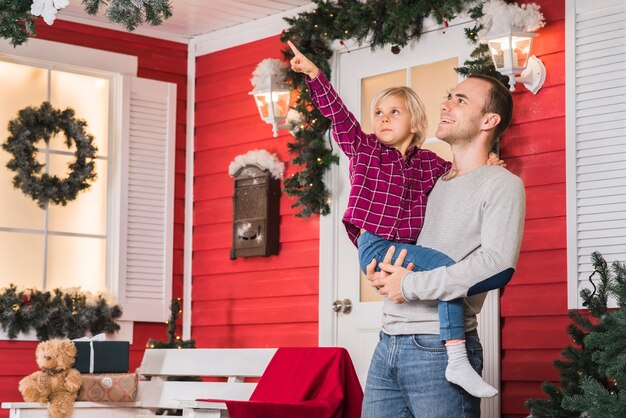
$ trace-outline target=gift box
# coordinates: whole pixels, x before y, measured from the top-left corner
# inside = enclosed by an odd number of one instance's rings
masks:
[[[101,374],[82,374],[83,382],[77,397],[77,401],[104,402],[116,402],[135,401],[137,394],[137,375],[130,373],[105,373]]]
[[[82,373],[128,373],[129,369],[129,342],[125,341],[74,341],[77,351],[74,367]]]

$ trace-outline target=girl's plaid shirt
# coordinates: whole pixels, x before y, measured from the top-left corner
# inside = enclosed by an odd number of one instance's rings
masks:
[[[428,195],[438,178],[450,169],[451,164],[430,151],[413,146],[408,149],[405,160],[399,151],[382,143],[372,134],[365,134],[353,114],[349,112],[324,74],[320,73],[316,79],[312,80],[307,77],[306,81],[312,101],[326,118],[331,119],[333,137],[350,161],[350,176],[351,188],[348,201],[348,206],[343,217],[343,222],[350,238],[355,245],[361,229],[391,241],[407,243],[414,243],[422,227]]]

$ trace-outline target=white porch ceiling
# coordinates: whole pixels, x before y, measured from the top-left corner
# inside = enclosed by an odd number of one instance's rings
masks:
[[[171,0],[172,16],[157,27],[146,24],[139,26],[133,33],[186,43],[189,39],[214,32],[244,24],[248,24],[256,20],[285,13],[311,3],[307,0]],[[109,22],[105,16],[105,11],[101,10],[97,16],[88,15],[84,10],[80,0],[71,0],[70,4],[58,13],[57,18],[70,21],[125,31],[122,26]]]

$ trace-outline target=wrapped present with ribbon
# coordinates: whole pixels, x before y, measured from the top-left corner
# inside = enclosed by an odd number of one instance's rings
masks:
[[[82,374],[82,385],[77,397],[76,401],[105,402],[128,402],[136,400],[138,383],[137,374],[125,373],[105,373],[101,374]]]
[[[73,340],[77,350],[77,353],[74,368],[78,370],[82,373],[128,373],[129,369],[129,342],[125,341],[106,341],[106,334],[99,334],[91,338],[85,337]]]

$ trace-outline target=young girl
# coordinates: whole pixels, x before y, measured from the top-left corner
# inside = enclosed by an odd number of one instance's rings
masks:
[[[387,89],[377,95],[372,102],[372,116],[375,134],[365,134],[352,114],[347,109],[329,82],[316,66],[289,41],[287,42],[295,56],[290,62],[292,70],[306,74],[311,100],[324,116],[331,119],[333,137],[350,161],[350,174],[351,186],[347,209],[342,219],[350,239],[358,247],[360,264],[363,272],[373,259],[382,260],[388,248],[393,244],[398,250],[407,249],[405,264],[413,263],[416,270],[430,270],[455,263],[450,257],[435,250],[415,245],[422,226],[428,194],[437,180],[450,169],[451,164],[430,151],[418,148],[425,139],[426,117],[423,104],[415,92],[406,86]],[[440,337],[447,342],[448,364],[445,374],[447,380],[458,385],[475,397],[491,397],[497,395],[497,390],[485,382],[469,363],[465,346],[463,299],[452,301],[439,301]],[[499,164],[499,159],[494,156],[489,162]]]

